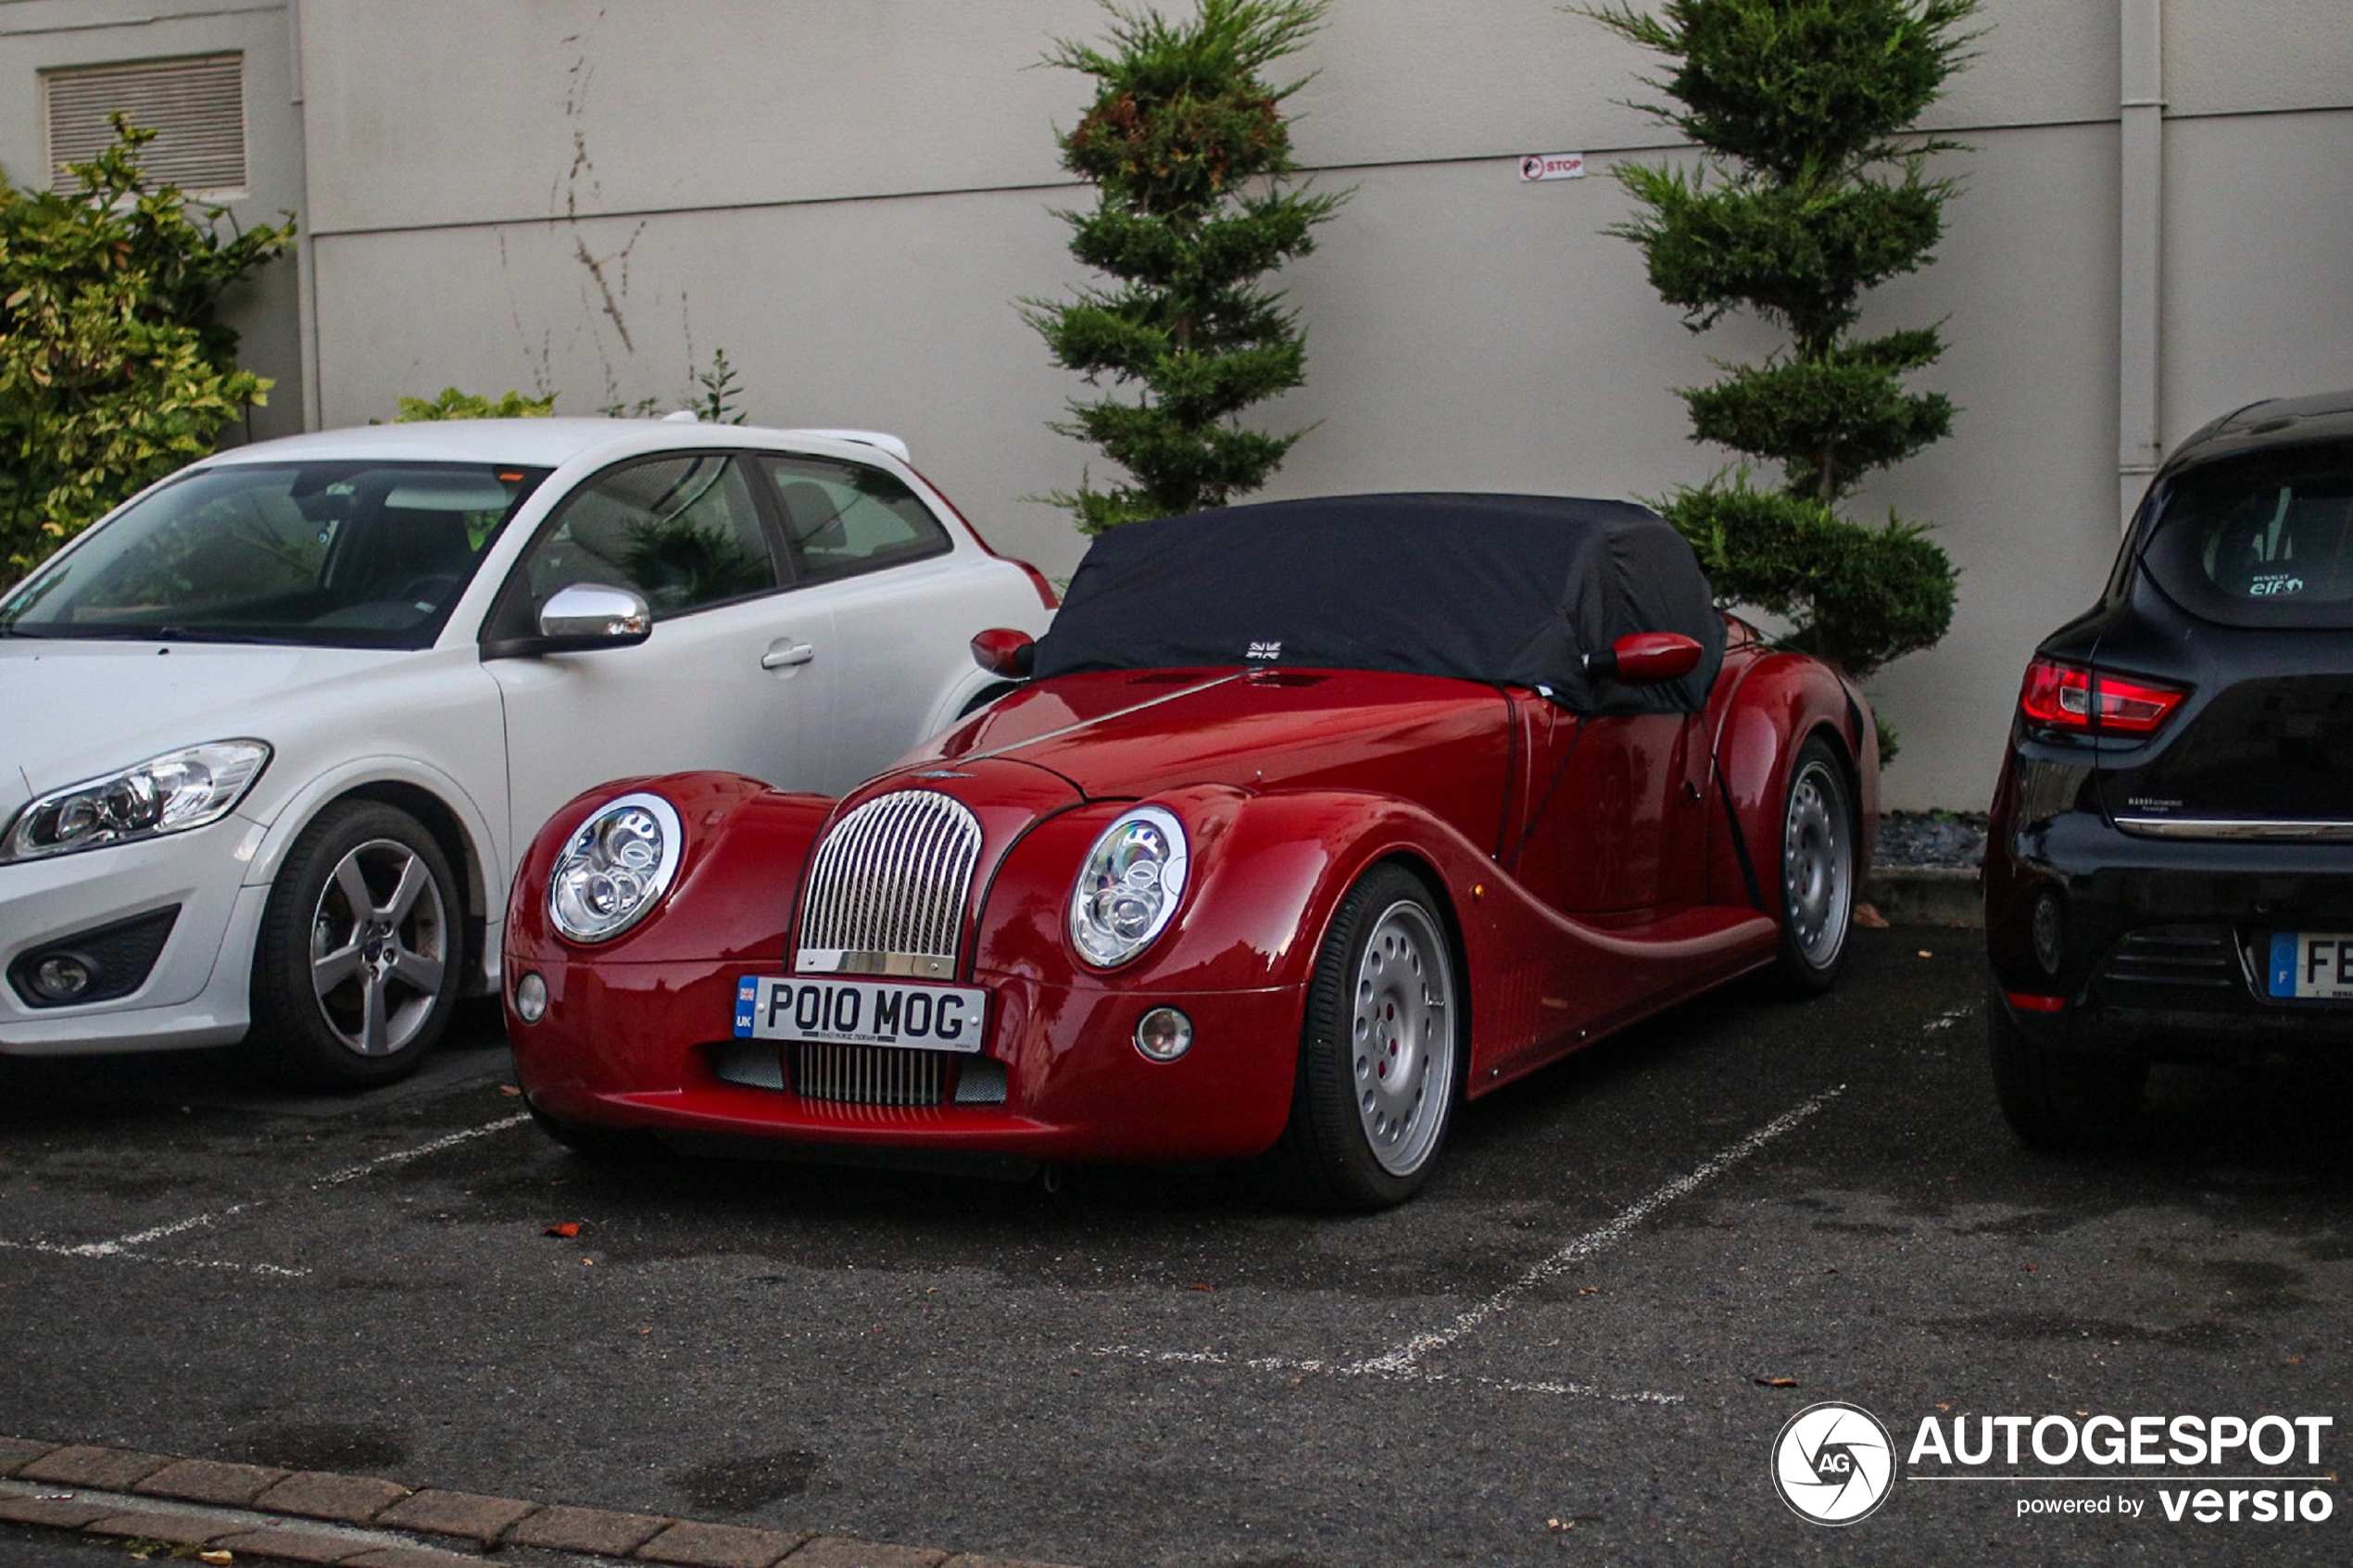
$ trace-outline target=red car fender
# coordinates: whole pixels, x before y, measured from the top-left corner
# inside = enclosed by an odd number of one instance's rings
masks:
[[[1368,866],[1392,855],[1412,860],[1438,885],[1441,904],[1451,902],[1451,886],[1491,865],[1478,848],[1431,814],[1394,797],[1332,789],[1257,794],[1224,785],[1193,785],[1154,794],[1145,803],[1170,809],[1186,827],[1189,878],[1175,922],[1138,960],[1110,971],[1097,970],[1077,959],[1065,932],[1070,902],[1084,859],[1101,834],[1137,802],[1097,802],[1051,818],[1027,834],[1001,862],[981,909],[974,964],[976,974],[1014,975],[1057,985],[1166,993],[1302,986],[1310,980],[1321,939],[1342,896]]]
[[[560,953],[568,960],[603,962],[662,962],[703,960],[743,960],[781,967],[786,925],[791,918],[802,864],[836,801],[825,796],[780,792],[755,779],[726,772],[695,772],[615,781],[583,794],[557,812],[535,837],[519,870],[510,900],[504,937],[510,972],[540,954]],[[606,943],[573,944],[550,929],[545,892],[558,855],[578,825],[612,799],[641,791],[661,795],[678,810],[685,839],[676,877],[661,905],[634,928]]]
[[[1718,684],[1706,716],[1715,761],[1710,788],[1728,797],[1742,836],[1737,844],[1724,821],[1722,797],[1717,802],[1707,865],[1707,899],[1715,904],[1750,905],[1749,882],[1740,856],[1744,846],[1764,910],[1778,922],[1782,915],[1778,892],[1782,814],[1795,757],[1806,738],[1820,732],[1832,742],[1845,766],[1857,814],[1855,876],[1858,887],[1868,876],[1877,822],[1879,759],[1875,727],[1861,697],[1820,661],[1795,653],[1770,653],[1732,671]]]
[[[1427,881],[1461,960],[1459,1005],[1469,1017],[1468,1088],[1474,1095],[1770,958],[1769,923],[1736,909],[1694,909],[1631,938],[1574,922],[1543,905],[1456,830],[1416,806],[1390,797],[1322,790],[1258,794],[1209,784],[1159,793],[1147,802],[1171,809],[1187,826],[1189,877],[1175,923],[1133,964],[1099,972],[1076,959],[1064,930],[1076,874],[1090,846],[1132,802],[1097,802],[1042,822],[1004,858],[981,909],[973,978],[1020,977],[1056,986],[1119,991],[1181,1003],[1185,994],[1286,988],[1300,994],[1295,1018],[1303,1021],[1304,990],[1340,905],[1355,881],[1379,861],[1400,860]],[[1296,1035],[1265,1042],[1268,1050],[1295,1051]]]

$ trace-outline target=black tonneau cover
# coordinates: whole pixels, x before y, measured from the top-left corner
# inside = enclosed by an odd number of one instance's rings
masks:
[[[1654,511],[1620,501],[1479,494],[1391,494],[1269,502],[1118,526],[1093,542],[1036,658],[1036,677],[1084,671],[1265,665],[1396,671],[1543,689],[1578,712],[1699,710],[1721,664],[1726,631],[1691,546]],[[1642,688],[1587,678],[1581,658],[1632,632],[1675,632],[1695,638],[1705,650],[1699,668],[1682,680]]]

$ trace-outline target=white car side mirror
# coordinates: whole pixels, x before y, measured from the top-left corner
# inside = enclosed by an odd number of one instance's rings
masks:
[[[647,640],[652,627],[651,612],[645,598],[631,589],[602,583],[575,583],[560,589],[549,598],[538,615],[539,635],[562,646],[543,647],[540,651],[579,651],[602,646],[633,645]]]

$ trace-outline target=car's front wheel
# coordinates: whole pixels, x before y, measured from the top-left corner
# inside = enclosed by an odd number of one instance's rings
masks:
[[[323,1087],[359,1088],[388,1083],[412,1072],[443,1032],[458,1000],[462,965],[462,906],[458,884],[439,843],[412,815],[382,802],[346,799],[324,809],[298,836],[271,889],[258,939],[252,990],[254,1030],[249,1044],[279,1074]]]
[[[1442,1147],[1457,1097],[1465,1039],[1453,951],[1434,899],[1421,880],[1396,865],[1382,865],[1366,873],[1347,894],[1323,943],[1308,994],[1290,1119],[1277,1153],[1294,1196],[1318,1207],[1370,1210],[1401,1203],[1424,1185]]]
[[[2145,1094],[2147,1061],[2134,1054],[2096,1054],[2039,1041],[2018,1024],[1997,989],[1986,998],[1992,1073],[2002,1111],[2021,1142],[2030,1148],[2047,1152],[2080,1152],[2111,1147],[2128,1133]]]

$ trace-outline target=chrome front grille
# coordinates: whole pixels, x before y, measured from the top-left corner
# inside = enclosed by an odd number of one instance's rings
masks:
[[[982,834],[977,821],[962,803],[932,790],[907,790],[878,797],[849,811],[827,834],[817,851],[805,895],[795,967],[801,972],[909,975],[939,979],[952,974]]]
[[[2109,951],[2101,968],[2106,980],[2125,985],[2221,989],[2237,988],[2243,985],[2242,967],[2234,936],[2230,928],[2212,926],[2172,926],[2143,929],[2127,934]]]
[[[949,1056],[942,1052],[848,1045],[796,1043],[792,1047],[792,1089],[801,1098],[862,1105],[896,1107],[937,1107],[943,1102]]]

